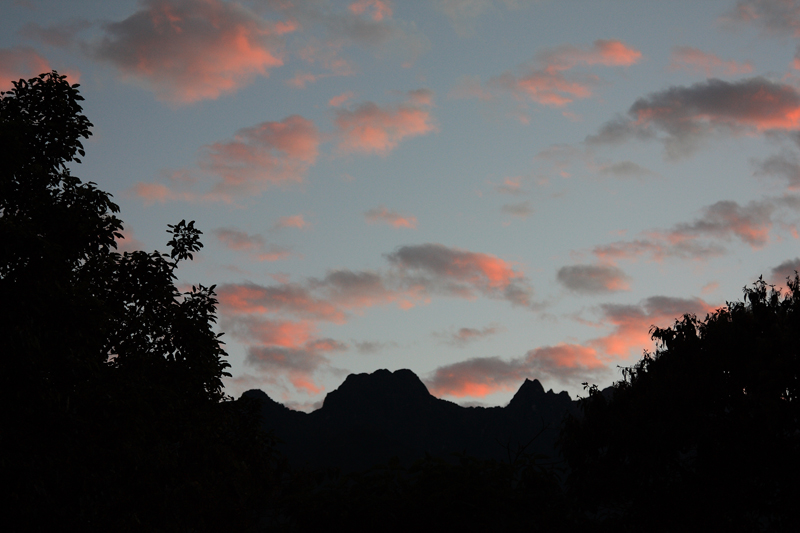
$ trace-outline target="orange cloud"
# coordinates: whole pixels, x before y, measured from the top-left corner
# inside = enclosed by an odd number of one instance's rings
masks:
[[[287,23],[273,23],[265,20],[239,3],[216,0],[146,0],[142,9],[124,20],[106,25],[104,38],[93,46],[95,55],[115,65],[125,77],[138,81],[155,93],[158,99],[179,104],[186,104],[207,99],[215,99],[223,94],[233,92],[248,84],[257,76],[267,76],[270,69],[282,66],[282,35],[297,27]]]
[[[16,47],[0,49],[0,82],[4,88],[3,90],[7,90],[11,88],[11,81],[17,81],[21,79],[28,79],[43,73],[51,71],[50,64],[31,47]],[[70,77],[72,84],[78,81]]]
[[[344,153],[374,153],[385,155],[394,149],[403,139],[427,134],[436,130],[429,111],[413,100],[408,103],[382,107],[370,102],[362,104],[352,111],[342,109],[338,110],[335,122],[340,140],[338,146],[339,150]]]
[[[704,73],[707,77],[711,77],[713,73],[721,73],[725,75],[729,75],[746,74],[752,72],[752,65],[749,63],[741,63],[734,61],[724,61],[716,55],[710,53],[706,53],[696,48],[690,47],[676,47],[672,50],[669,68],[671,70],[678,70],[683,69],[691,72]]]
[[[368,223],[385,223],[397,228],[406,228],[415,229],[417,225],[417,221],[416,217],[403,215],[393,211],[388,210],[385,206],[380,206],[377,208],[371,209],[364,213],[366,219]]]

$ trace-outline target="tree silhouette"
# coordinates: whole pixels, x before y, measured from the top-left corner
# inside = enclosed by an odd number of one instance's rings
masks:
[[[664,530],[786,531],[798,529],[798,453],[800,449],[800,410],[798,406],[798,372],[800,368],[800,279],[796,274],[785,293],[760,279],[751,287],[744,287],[744,301],[728,303],[702,320],[686,314],[670,328],[650,330],[658,344],[655,353],[648,353],[632,367],[623,370],[624,379],[603,393],[593,386],[582,403],[583,418],[571,418],[562,435],[561,448],[571,468],[570,488],[577,504],[611,529],[624,525],[636,530],[660,528]]]
[[[200,285],[182,294],[174,285],[176,267],[203,246],[193,222],[169,225],[171,253],[115,252],[122,224],[109,194],[71,175],[68,165],[85,155],[81,140],[89,137],[91,124],[82,113],[78,88],[54,71],[28,80],[19,80],[9,92],[0,93],[0,144],[4,150],[0,165],[0,325],[4,367],[0,397],[3,414],[0,467],[5,486],[13,488],[4,503],[25,529],[182,530],[214,530],[251,524],[256,518],[253,504],[269,488],[273,458],[269,440],[259,432],[256,412],[244,402],[226,401],[221,380],[228,366],[219,336],[212,329],[217,316],[214,288]]]

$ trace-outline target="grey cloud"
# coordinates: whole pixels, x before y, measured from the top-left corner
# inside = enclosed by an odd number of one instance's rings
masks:
[[[535,212],[531,206],[530,201],[525,201],[519,203],[505,204],[501,207],[501,211],[506,214],[516,217],[522,218],[526,218]]]
[[[402,246],[386,256],[393,268],[395,278],[404,285],[424,287],[427,292],[467,298],[473,298],[478,293],[491,298],[506,299],[515,305],[530,306],[533,290],[528,281],[522,274],[514,270],[510,264],[496,257],[486,254],[451,248],[438,244],[429,244]]]
[[[556,279],[567,288],[575,292],[587,294],[599,294],[627,290],[629,278],[622,270],[614,266],[586,265],[576,265],[559,268]]]
[[[787,278],[794,279],[796,271],[800,272],[800,258],[795,258],[787,260],[772,268],[770,274],[769,281],[777,286],[785,285]]]
[[[674,86],[636,100],[626,115],[612,120],[603,125],[597,133],[586,138],[588,144],[600,144],[617,143],[636,138],[642,139],[659,138],[664,145],[667,157],[674,159],[686,156],[696,151],[705,139],[715,133],[726,134],[769,130],[786,131],[795,130],[796,124],[788,117],[800,108],[800,93],[791,85],[770,81],[760,76],[733,82],[712,79],[689,86]]]

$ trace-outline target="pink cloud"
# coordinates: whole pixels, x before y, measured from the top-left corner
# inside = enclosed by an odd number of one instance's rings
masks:
[[[198,166],[201,173],[212,178],[215,182],[210,192],[198,193],[186,189],[196,186],[200,180],[196,169],[185,169],[173,175],[172,188],[162,184],[140,183],[132,187],[132,192],[149,203],[175,200],[194,201],[218,201],[232,203],[235,198],[257,195],[270,187],[302,182],[308,169],[316,162],[320,140],[319,133],[314,123],[298,115],[292,115],[279,122],[263,122],[253,127],[240,129],[231,141],[220,141],[204,147],[200,152]]]
[[[653,345],[650,333],[650,326],[666,327],[671,326],[674,320],[688,313],[700,316],[713,312],[715,308],[699,298],[689,299],[656,296],[648,298],[638,305],[605,304],[601,306],[605,323],[612,325],[614,329],[610,334],[588,341],[586,345],[595,348],[610,358],[624,359],[639,354],[645,349]]]
[[[366,219],[368,223],[383,223],[388,224],[396,228],[406,228],[415,229],[417,225],[417,220],[415,216],[402,215],[394,211],[390,211],[384,206],[380,206],[377,208],[371,209],[364,213]]]
[[[297,214],[299,215],[294,215],[281,217],[275,225],[275,228],[289,228],[291,227],[301,229],[306,229],[311,225],[304,218],[302,214]]]
[[[401,141],[407,138],[424,135],[437,130],[429,111],[424,108],[427,104],[419,104],[410,99],[408,103],[381,107],[369,101],[352,110],[338,109],[335,122],[339,138],[338,149],[344,153],[376,153],[384,156],[396,148]]]
[[[490,80],[489,84],[529,99],[537,103],[553,107],[562,107],[577,99],[589,98],[592,94],[591,87],[599,81],[598,76],[588,74],[567,76],[563,74],[579,65],[629,66],[639,62],[642,53],[618,40],[596,40],[590,48],[583,48],[570,45],[561,46],[537,54],[535,63],[526,67],[518,74],[507,72]]]
[[[154,92],[160,100],[181,104],[216,98],[223,94],[233,92],[248,84],[257,76],[268,76],[270,69],[283,65],[281,36],[297,27],[289,23],[272,24],[238,3],[215,0],[146,0],[142,9],[124,20],[105,25],[105,38],[93,45],[96,56],[114,64],[126,77],[139,82]]]
[[[612,329],[608,334],[580,343],[566,343],[532,349],[523,356],[504,360],[498,357],[478,357],[437,368],[425,382],[432,394],[459,397],[482,397],[501,390],[512,390],[527,378],[551,378],[563,383],[574,384],[595,379],[609,375],[613,365],[654,347],[650,332],[651,326],[668,327],[678,318],[687,313],[701,316],[714,311],[714,307],[699,299],[686,299],[658,296],[649,298],[636,305],[607,304],[600,306],[602,317],[601,324]]]
[[[561,344],[534,349],[530,351],[523,357],[507,360],[496,357],[479,357],[437,368],[431,377],[424,382],[431,393],[437,396],[470,397],[484,397],[495,392],[512,390],[519,386],[526,378],[537,378],[552,377],[564,382],[572,382],[589,379],[607,373],[606,365],[595,348],[573,344]]]
[[[319,394],[324,389],[315,383],[313,375],[319,368],[329,364],[328,354],[347,350],[347,345],[331,339],[312,338],[297,346],[282,346],[278,344],[256,344],[248,347],[245,363],[261,372],[274,375],[285,376],[296,389],[310,395]]]
[[[741,63],[734,61],[724,61],[716,55],[704,52],[696,48],[690,47],[674,47],[671,54],[669,70],[678,70],[683,69],[691,72],[704,73],[707,77],[711,77],[715,73],[720,73],[726,75],[746,74],[752,72],[752,65],[749,63]]]
[[[271,262],[287,258],[291,255],[290,251],[278,246],[272,245],[267,245],[264,240],[260,235],[250,235],[234,228],[221,228],[214,231],[215,236],[227,249],[248,253],[250,257],[258,261],[267,261]]]
[[[328,103],[330,107],[338,107],[354,97],[354,93],[351,91],[347,91],[331,98]]]
[[[390,3],[386,0],[357,0],[349,4],[348,8],[350,12],[356,15],[363,15],[367,14],[370,18],[376,22],[391,18],[392,14],[392,8]]]
[[[133,231],[129,228],[120,230],[119,232],[122,236],[121,240],[119,239],[116,240],[117,246],[117,252],[121,253],[128,252],[132,252],[144,249],[144,244],[134,236]]]
[[[279,314],[296,316],[301,318],[342,323],[346,320],[343,311],[329,301],[314,296],[307,288],[297,284],[288,283],[269,287],[248,283],[243,284],[224,284],[217,288],[218,297],[222,313],[230,315],[249,314]]]
[[[549,72],[568,70],[580,65],[629,66],[635,64],[641,59],[642,55],[640,51],[633,48],[618,40],[596,40],[590,48],[583,48],[570,45],[564,45],[544,52],[537,55],[538,60],[546,65],[545,69]]]
[[[17,81],[20,79],[28,79],[43,73],[51,71],[50,64],[31,47],[16,47],[0,49],[0,82],[4,88],[3,90],[7,90],[11,88],[11,81]],[[78,82],[71,77],[69,81],[73,83]]]

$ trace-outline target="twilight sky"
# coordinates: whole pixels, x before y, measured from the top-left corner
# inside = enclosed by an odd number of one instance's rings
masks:
[[[704,314],[742,296],[741,288],[761,276],[780,284],[800,263],[800,2],[776,0],[673,2],[492,0],[114,0],[0,0],[0,90],[11,88],[11,80],[55,69],[81,85],[85,113],[94,125],[83,162],[72,173],[113,194],[126,227],[121,249],[166,250],[167,224],[193,219],[204,234],[205,249],[179,271],[181,285],[217,284],[220,321],[234,376],[225,383],[231,396],[255,387],[295,409],[311,410],[351,372],[409,368],[420,376],[434,395],[465,404],[504,405],[527,377],[576,396],[586,381],[605,387],[652,345],[650,325],[666,327],[684,313]]]

